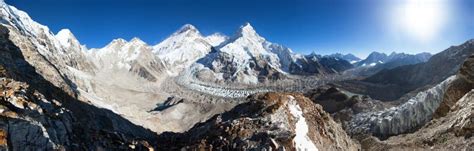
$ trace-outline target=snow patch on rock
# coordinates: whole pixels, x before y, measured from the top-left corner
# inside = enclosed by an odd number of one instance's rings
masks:
[[[289,99],[288,108],[290,112],[297,120],[295,127],[295,131],[296,135],[294,139],[295,146],[296,150],[317,151],[319,150],[308,136],[309,128],[305,118],[304,118],[302,110],[298,104],[296,102],[294,97],[289,95]]]

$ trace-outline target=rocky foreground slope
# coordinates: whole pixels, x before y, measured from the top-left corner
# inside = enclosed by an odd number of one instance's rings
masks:
[[[153,137],[153,133],[144,129],[140,130],[137,126],[132,126],[132,124],[118,116],[99,109],[95,109],[91,106],[84,106],[78,105],[74,107],[78,109],[69,109],[71,103],[64,100],[49,99],[40,92],[29,87],[29,85],[23,82],[19,82],[8,78],[0,77],[0,135],[2,136],[0,142],[0,149],[23,150],[57,150],[61,149],[72,150],[92,150],[103,149],[124,150],[131,149],[130,146],[143,149],[152,148],[150,144],[146,141]],[[77,112],[82,109],[85,112]],[[78,101],[76,100],[66,100],[69,101]]]
[[[359,145],[350,138],[344,131],[339,124],[334,121],[330,115],[324,111],[320,105],[315,104],[309,99],[300,94],[294,93],[265,93],[251,96],[248,98],[249,102],[237,106],[232,110],[220,115],[218,115],[203,123],[197,125],[185,133],[179,134],[168,133],[162,134],[158,144],[164,144],[158,147],[165,150],[173,149],[171,150],[186,149],[197,150],[201,149],[208,150],[309,150],[313,151],[318,150],[359,150]]]

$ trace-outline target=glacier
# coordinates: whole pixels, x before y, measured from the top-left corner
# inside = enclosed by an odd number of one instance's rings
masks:
[[[439,84],[425,91],[420,92],[405,103],[399,106],[390,108],[382,111],[362,113],[356,115],[348,122],[347,127],[349,133],[354,134],[365,134],[370,133],[383,138],[390,136],[412,131],[422,126],[432,119],[433,114],[440,104],[443,98],[444,93],[451,82],[459,77],[455,75],[448,78]]]

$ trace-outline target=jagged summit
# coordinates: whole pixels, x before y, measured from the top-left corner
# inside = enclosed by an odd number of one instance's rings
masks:
[[[171,67],[177,69],[171,72],[178,72],[188,67],[198,59],[204,56],[210,52],[212,46],[206,40],[196,28],[193,25],[187,24],[181,28],[163,41],[153,47],[153,53],[154,53],[167,64],[168,67]]]
[[[375,51],[374,51],[368,55],[371,56],[386,56],[386,54],[384,53],[379,52]]]
[[[130,42],[130,43],[134,44],[143,45],[147,45],[146,42],[145,42],[139,38],[137,37],[135,37],[131,39]]]
[[[147,43],[140,39],[141,38],[135,37],[133,38],[129,41],[126,40],[122,38],[118,38],[113,40],[108,44],[104,47],[106,48],[119,47],[124,47],[126,45],[144,46],[147,46]]]
[[[122,46],[126,44],[127,43],[128,43],[125,39],[121,38],[117,38],[117,39],[112,40],[109,44],[104,47],[108,48]]]
[[[185,33],[195,33],[199,34],[200,33],[198,29],[194,26],[190,24],[186,24],[184,25],[172,35],[175,35]]]
[[[258,34],[254,28],[250,23],[246,23],[240,27],[233,38],[236,39],[240,38],[241,37],[256,39],[260,41],[264,41],[265,39]]]
[[[240,27],[241,31],[255,32],[255,30],[251,24],[247,22],[248,23],[246,23]]]
[[[474,43],[474,39],[471,39],[466,42],[469,43],[473,44]]]

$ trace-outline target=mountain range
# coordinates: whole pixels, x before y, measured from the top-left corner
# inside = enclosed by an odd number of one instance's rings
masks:
[[[364,60],[350,54],[319,55],[315,53],[306,55],[295,53],[285,46],[267,41],[248,22],[239,27],[231,37],[221,34],[202,35],[196,27],[187,23],[160,43],[151,45],[137,38],[129,40],[115,39],[103,48],[88,49],[78,41],[71,30],[64,29],[55,34],[47,27],[36,22],[26,13],[0,0],[0,118],[0,148],[8,150],[245,150],[377,150],[386,149],[403,150],[418,149],[422,150],[471,149],[474,140],[471,136],[473,131],[472,110],[474,106],[472,95],[474,71],[473,65],[474,39],[434,55],[426,53],[415,54],[395,53],[388,54],[373,52]]]

